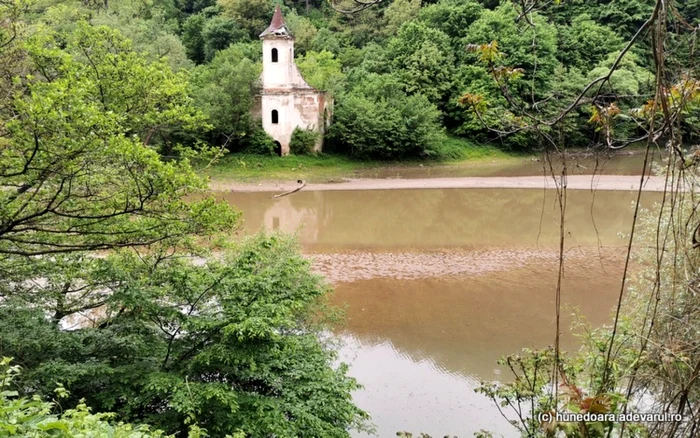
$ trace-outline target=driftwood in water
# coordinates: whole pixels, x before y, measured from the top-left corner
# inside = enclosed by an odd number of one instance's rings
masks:
[[[292,190],[273,196],[273,198],[279,198],[296,192],[300,190],[306,185],[306,181],[302,180],[298,180],[297,183],[301,184],[300,186]]]

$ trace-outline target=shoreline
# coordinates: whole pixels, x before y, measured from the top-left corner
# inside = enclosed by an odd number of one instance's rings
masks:
[[[557,182],[550,176],[520,176],[518,177],[459,177],[437,178],[395,179],[364,178],[346,179],[340,182],[324,183],[309,183],[300,191],[347,191],[370,190],[440,189],[556,189],[561,177],[556,177]],[[640,176],[614,175],[569,175],[567,179],[567,190],[602,190],[635,191],[639,189]],[[251,183],[214,180],[208,185],[213,192],[287,192],[300,186],[296,181],[290,181]],[[656,176],[645,176],[642,191],[660,192],[665,190],[665,178]]]

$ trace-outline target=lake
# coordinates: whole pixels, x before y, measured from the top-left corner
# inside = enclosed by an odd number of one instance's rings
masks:
[[[466,438],[483,428],[503,437],[518,436],[489,400],[473,391],[480,380],[508,380],[508,373],[495,364],[502,355],[519,352],[523,347],[544,347],[554,343],[554,316],[558,261],[559,211],[554,190],[514,189],[431,189],[424,190],[302,191],[274,200],[271,193],[232,193],[220,195],[244,212],[245,232],[254,232],[262,228],[296,233],[315,270],[325,275],[335,288],[332,302],[346,309],[346,321],[334,331],[345,342],[340,356],[351,365],[350,371],[365,387],[353,395],[357,404],[371,414],[379,436],[394,436],[397,431],[425,432],[439,438],[448,434]],[[608,322],[619,291],[627,240],[619,233],[628,233],[632,220],[634,192],[570,190],[567,195],[565,276],[563,290],[563,349],[576,350],[579,342],[567,329],[576,318],[584,318],[595,327]],[[661,193],[643,193],[643,206],[661,200]]]

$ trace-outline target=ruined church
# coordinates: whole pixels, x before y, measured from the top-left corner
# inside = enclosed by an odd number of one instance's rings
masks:
[[[294,38],[288,29],[279,6],[277,6],[270,25],[261,35],[263,55],[263,69],[261,81],[260,105],[256,108],[264,129],[276,141],[276,151],[280,156],[289,154],[291,137],[295,128],[310,129],[321,133],[314,147],[314,151],[322,151],[323,134],[330,121],[332,110],[332,101],[326,94],[310,86],[302,77],[294,61]]]

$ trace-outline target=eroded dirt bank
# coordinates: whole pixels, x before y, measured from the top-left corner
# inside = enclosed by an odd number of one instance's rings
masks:
[[[308,184],[302,189],[305,191],[356,190],[426,189],[479,188],[488,188],[553,189],[562,182],[558,176],[556,180],[550,176],[526,176],[522,177],[462,177],[440,178],[400,179],[347,179],[340,182]],[[566,188],[576,190],[638,190],[640,183],[640,176],[612,175],[573,175],[566,178]],[[215,191],[234,192],[283,192],[292,190],[300,185],[296,181],[280,182],[245,183],[221,181],[212,181],[210,188]],[[651,176],[645,178],[643,184],[643,191],[664,191],[665,178]]]

